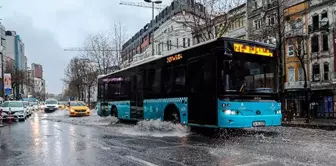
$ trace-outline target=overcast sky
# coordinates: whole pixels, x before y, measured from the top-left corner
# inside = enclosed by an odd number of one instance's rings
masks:
[[[131,36],[147,23],[151,18],[151,9],[119,5],[120,0],[0,0],[0,17],[7,30],[14,30],[20,35],[25,45],[25,51],[29,64],[34,63],[43,64],[44,76],[47,86],[47,92],[52,93],[60,93],[62,89],[63,85],[61,80],[64,76],[64,70],[72,56],[76,56],[76,52],[64,52],[63,49],[67,47],[79,47],[83,44],[85,37],[91,33],[108,31],[115,21],[120,21],[127,29],[128,35]],[[130,1],[138,1],[136,0],[127,0]]]

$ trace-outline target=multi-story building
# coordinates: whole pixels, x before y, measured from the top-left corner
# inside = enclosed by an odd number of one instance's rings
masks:
[[[24,67],[25,48],[24,44],[22,41],[22,40],[19,35],[17,35],[15,31],[6,31],[6,45],[7,49],[6,50],[7,56],[15,60],[15,64],[17,68],[17,69],[22,70],[26,67]]]
[[[43,79],[43,69],[42,65],[34,63],[32,63],[31,66],[31,70],[33,71],[33,75],[34,77]]]
[[[5,28],[0,21],[0,96],[3,97],[4,97],[4,87],[3,74],[5,69],[4,62],[6,55],[6,48],[5,37],[6,39],[5,35],[6,34],[5,32]]]
[[[277,8],[278,4],[277,1],[279,0],[247,0],[247,23],[248,39],[268,43],[270,42],[269,38],[275,38],[277,34]]]
[[[45,94],[45,80],[40,78],[34,77],[34,94],[33,96],[37,98],[44,98]]]
[[[192,38],[191,31],[183,22],[189,20],[189,12],[191,8],[195,11],[201,10],[200,11],[204,10],[204,7],[198,3],[188,0],[177,0],[172,2],[170,6],[167,7],[163,10],[156,16],[154,20],[147,24],[138,32],[122,46],[122,67],[128,66],[131,62],[140,60],[151,56],[155,54],[160,55],[164,55],[181,48],[190,46],[192,41],[191,38]],[[153,42],[154,44],[154,52],[153,54],[152,47]],[[152,37],[154,33],[154,41]]]
[[[305,72],[306,74],[306,91],[310,88],[310,70],[309,66],[310,64],[307,44],[308,24],[308,7],[309,5],[307,0],[294,0],[284,6],[284,17],[286,17],[284,24],[285,28],[284,45],[285,45],[284,50],[284,66],[286,73],[286,80],[284,86],[285,95],[284,108],[288,110],[293,108],[296,108],[295,112],[296,116],[304,116],[305,114],[304,106],[305,102],[305,93],[304,89],[305,81]]]
[[[26,87],[24,91],[25,96],[33,95],[34,93],[34,85],[35,87],[34,82],[33,72],[29,67],[27,70],[27,78]]]
[[[308,38],[308,44],[311,62],[309,68],[311,71],[311,82],[312,100],[319,104],[317,116],[320,117],[331,117],[336,118],[336,113],[334,107],[336,107],[336,99],[335,82],[336,84],[335,75],[336,68],[335,63],[336,60],[335,55],[335,41],[336,36],[335,32],[336,26],[336,0],[326,0],[322,1],[318,0],[310,0],[309,6],[308,21],[308,27],[309,31]]]
[[[13,68],[11,70],[15,69],[25,72],[25,65],[24,61],[25,53],[25,48],[24,44],[21,39],[19,35],[17,35],[15,31],[6,31],[6,60],[6,65],[9,67],[9,63],[8,65],[7,62],[11,62],[11,59],[14,59],[15,63],[14,68],[10,63],[11,68]],[[23,82],[18,84],[13,88],[15,88],[14,91],[13,91],[16,96],[18,96],[24,93],[24,88],[23,81],[20,82]],[[9,59],[8,61],[7,59],[8,57]]]
[[[228,37],[246,39],[247,37],[247,28],[246,24],[247,20],[246,11],[246,3],[244,3],[230,10],[226,13],[221,14],[212,19],[208,25],[204,23],[198,32],[193,32],[193,44],[197,44],[217,37]]]

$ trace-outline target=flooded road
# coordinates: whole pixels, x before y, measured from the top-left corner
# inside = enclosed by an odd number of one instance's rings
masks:
[[[89,117],[69,118],[65,112],[61,111],[49,114],[41,113],[36,113],[24,122],[19,122],[0,128],[0,157],[1,165],[7,166],[18,165],[44,165],[48,166],[59,165],[73,166],[82,165],[145,165],[151,166],[160,165],[245,165],[333,165],[336,161],[336,132],[330,131],[296,128],[287,128],[283,127],[250,129],[229,135],[224,131],[215,137],[207,137],[193,133],[182,127],[158,121],[142,122],[136,125],[119,123],[114,118],[103,118],[93,115]]]

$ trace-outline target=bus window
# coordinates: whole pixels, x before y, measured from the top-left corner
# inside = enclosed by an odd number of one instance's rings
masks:
[[[173,79],[174,83],[174,89],[175,93],[180,93],[184,91],[185,87],[185,70],[184,66],[179,66],[181,67],[174,68],[174,81]]]
[[[173,75],[172,68],[167,68],[169,69],[163,69],[162,74],[162,82],[163,86],[162,87],[163,91],[162,92],[167,95],[170,94],[171,94],[172,90],[173,83],[174,79],[173,81]]]

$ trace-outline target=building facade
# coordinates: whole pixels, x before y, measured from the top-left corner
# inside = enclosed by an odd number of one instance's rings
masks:
[[[190,46],[192,42],[191,30],[184,26],[182,22],[178,21],[181,19],[185,19],[182,21],[188,21],[190,18],[187,11],[191,9],[198,11],[206,10],[203,6],[193,1],[187,0],[177,0],[174,1],[157,15],[154,20],[147,24],[130,39],[123,45],[122,50],[122,67],[127,67],[133,62],[138,61],[142,59],[147,58],[153,55],[152,50],[152,45],[154,42],[154,54],[159,55],[164,55],[177,50],[181,45],[181,48]],[[154,33],[154,41],[152,37]]]
[[[43,79],[43,69],[42,65],[34,63],[31,64],[31,69],[33,72],[33,77],[34,77],[38,78]]]
[[[4,25],[3,26],[1,22],[0,23],[0,97],[4,98],[4,85],[3,74],[5,69],[5,65],[6,49],[6,43],[5,41],[6,37],[6,33]]]
[[[335,89],[336,85],[335,74],[336,69],[335,68],[335,41],[336,7],[336,0],[326,0],[322,1],[316,0],[311,0],[309,4],[308,22],[309,35],[308,33],[309,46],[309,50],[311,61],[309,67],[311,71],[311,93],[312,100],[318,103],[317,117],[336,118],[336,113],[334,107],[336,107],[336,93]]]
[[[298,0],[287,4],[284,8],[284,17],[287,17],[284,21],[285,27],[284,46],[284,63],[285,73],[286,77],[284,85],[285,98],[284,103],[284,109],[288,110],[294,107],[296,116],[304,117],[306,113],[304,109],[305,101],[305,95],[306,95],[304,87],[305,83],[307,92],[309,91],[310,87],[310,67],[309,47],[307,47],[308,41],[307,37],[308,35],[308,18],[309,6],[308,1]],[[306,83],[305,81],[305,75],[306,76]]]
[[[277,36],[277,10],[278,5],[277,0],[247,0],[246,8],[247,16],[247,23],[248,39],[261,42],[270,43],[270,38],[276,38]]]

